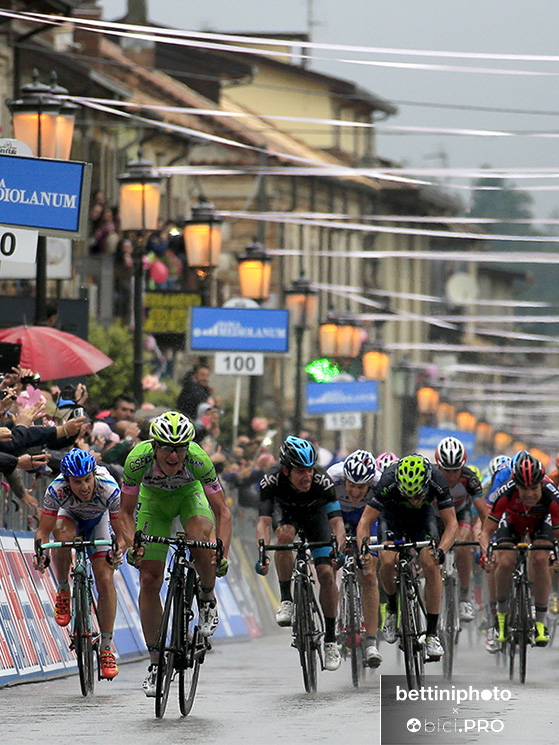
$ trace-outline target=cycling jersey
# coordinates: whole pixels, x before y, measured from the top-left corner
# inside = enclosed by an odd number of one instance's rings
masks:
[[[320,466],[315,466],[311,488],[306,492],[295,491],[288,477],[284,474],[281,465],[276,465],[267,471],[260,482],[260,499],[259,516],[271,517],[274,525],[293,525],[299,532],[303,532],[307,540],[312,542],[329,541],[332,532],[329,520],[341,516],[341,509],[335,493],[334,483],[324,468]],[[312,553],[314,558],[323,562],[329,561],[330,547],[313,549]]]
[[[368,497],[368,505],[379,511],[389,509],[396,512],[408,513],[409,510],[417,510],[425,505],[434,503],[441,510],[450,508],[454,506],[453,500],[443,475],[438,468],[432,466],[431,476],[426,486],[422,501],[417,505],[412,505],[406,496],[400,492],[396,478],[397,468],[397,462],[389,466],[383,473],[378,483],[372,489]]]
[[[497,490],[507,482],[512,476],[512,465],[507,465],[495,473],[486,498],[487,503],[491,505],[494,503]]]
[[[550,516],[553,530],[559,529],[559,490],[549,481],[542,481],[542,497],[533,507],[526,507],[520,498],[517,485],[511,478],[497,490],[494,503],[487,518],[498,523],[504,516],[507,523],[514,528],[517,533],[522,536],[528,531],[532,535],[537,528]]]
[[[121,493],[118,484],[104,467],[97,466],[94,473],[95,477],[95,483],[93,497],[88,501],[81,501],[75,496],[66,480],[62,474],[55,478],[47,488],[44,497],[42,510],[45,515],[56,516],[61,508],[80,520],[88,521],[98,518],[108,511],[112,520],[117,518],[120,509]]]
[[[78,534],[82,535],[86,540],[110,540],[113,533],[109,522],[118,518],[121,501],[121,491],[117,483],[105,468],[101,466],[96,466],[94,474],[95,480],[94,491],[91,500],[82,501],[74,495],[68,483],[62,474],[55,478],[47,488],[44,497],[42,510],[44,515],[70,520],[75,524]],[[106,553],[106,548],[94,550],[89,546],[86,553],[93,559]]]
[[[327,469],[327,473],[332,479],[334,483],[336,497],[340,505],[342,516],[348,533],[355,538],[357,526],[367,504],[371,489],[380,480],[381,474],[376,472],[363,499],[358,503],[352,502],[347,495],[345,484],[345,477],[343,471],[343,462],[339,462]],[[371,527],[371,536],[376,536],[377,532],[377,521],[375,521]]]
[[[172,476],[165,475],[157,465],[151,440],[142,442],[135,446],[127,456],[124,469],[122,490],[124,494],[139,496],[136,511],[136,524],[150,535],[171,537],[173,532],[173,521],[178,516],[183,527],[192,516],[203,516],[214,522],[214,516],[206,495],[211,495],[221,490],[221,486],[217,477],[212,461],[200,446],[193,442],[189,444],[184,463],[178,473]],[[144,559],[164,560],[168,550],[167,545],[151,543],[145,547]]]
[[[466,507],[472,506],[472,499],[483,498],[483,491],[481,483],[476,473],[469,466],[463,466],[459,481],[454,486],[449,487],[451,495],[453,499],[454,506],[457,512]]]

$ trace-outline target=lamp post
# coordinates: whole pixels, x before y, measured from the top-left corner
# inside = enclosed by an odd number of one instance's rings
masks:
[[[317,290],[308,278],[300,277],[292,282],[291,286],[285,290],[286,306],[289,311],[295,333],[296,349],[295,374],[295,406],[293,420],[293,432],[298,435],[302,427],[302,344],[305,330],[312,328],[316,321],[317,307]]]
[[[359,354],[361,348],[363,336],[360,329],[356,322],[350,318],[334,313],[328,313],[326,321],[319,326],[319,341],[320,351],[322,356],[337,359],[351,360],[356,358]]]
[[[29,146],[34,156],[66,160],[70,157],[76,112],[79,107],[69,102],[65,102],[55,96],[67,94],[67,89],[57,85],[56,73],[52,73],[52,83],[50,87],[39,82],[39,73],[36,68],[32,74],[32,82],[20,87],[20,98],[7,103],[11,113],[15,139],[22,141]],[[46,236],[40,235],[37,242],[36,264],[35,323],[39,324],[46,320],[47,263]]]
[[[127,163],[127,172],[118,177],[120,184],[120,210],[121,230],[134,233],[133,250],[134,289],[133,302],[134,335],[133,340],[133,394],[139,407],[143,401],[142,377],[143,369],[143,259],[145,244],[145,234],[147,230],[156,230],[158,225],[161,177],[156,174],[150,161],[144,159],[141,148],[138,152],[138,160]]]
[[[200,195],[198,204],[193,205],[191,209],[191,218],[184,221],[183,235],[188,264],[196,273],[199,279],[203,306],[211,306],[211,289],[209,284],[211,273],[219,263],[222,241],[222,220],[211,203],[206,200],[205,196]]]

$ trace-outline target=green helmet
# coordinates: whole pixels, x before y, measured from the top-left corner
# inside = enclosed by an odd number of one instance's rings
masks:
[[[420,455],[415,454],[406,456],[398,461],[396,472],[396,478],[399,489],[401,493],[410,499],[420,496],[431,474],[431,465],[429,460]]]
[[[195,430],[194,426],[188,417],[181,413],[176,411],[167,411],[159,416],[150,423],[149,434],[152,439],[159,443],[172,445],[176,446],[181,445],[186,445],[192,441],[195,435]]]

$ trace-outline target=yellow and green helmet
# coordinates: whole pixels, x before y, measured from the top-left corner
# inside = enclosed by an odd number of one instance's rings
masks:
[[[399,490],[405,496],[410,499],[416,498],[421,495],[428,481],[431,474],[431,465],[428,459],[418,454],[413,454],[401,458],[398,462],[396,472],[396,478]]]
[[[150,437],[155,441],[162,444],[167,444],[177,446],[182,445],[186,445],[192,441],[195,435],[195,430],[194,426],[188,417],[181,413],[176,411],[167,411],[159,416],[151,422],[149,430]]]

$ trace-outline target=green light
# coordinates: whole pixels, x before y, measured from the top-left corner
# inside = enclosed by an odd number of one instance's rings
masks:
[[[324,358],[322,359],[316,360],[308,364],[305,369],[307,373],[313,377],[316,382],[329,382],[338,375],[340,374],[340,370],[335,363],[331,363],[329,359]]]

